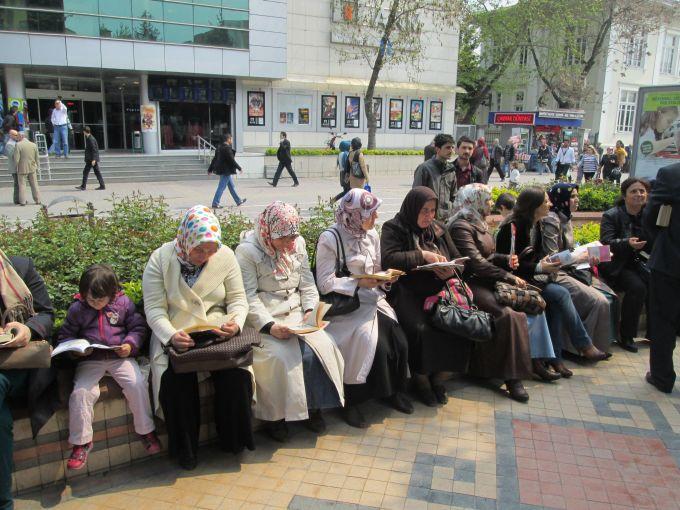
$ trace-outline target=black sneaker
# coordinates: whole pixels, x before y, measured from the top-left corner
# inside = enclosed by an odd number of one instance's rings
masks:
[[[82,186],[77,186],[74,188],[78,190],[85,191],[86,189],[86,188]]]
[[[104,190],[106,189],[104,185],[102,185],[98,187],[97,186],[96,190]]]
[[[240,203],[236,206],[240,206],[244,204],[247,200],[247,198],[243,198],[245,199],[242,199]]]
[[[326,430],[326,424],[322,414],[322,410],[309,410],[309,417],[305,424],[308,429],[318,434],[323,434]]]
[[[278,185],[276,184],[268,181],[267,183],[273,187],[275,187]]]

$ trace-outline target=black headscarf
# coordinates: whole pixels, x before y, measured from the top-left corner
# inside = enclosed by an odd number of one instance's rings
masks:
[[[417,186],[410,190],[404,199],[400,210],[397,217],[402,224],[406,225],[409,229],[417,238],[421,249],[427,250],[438,251],[436,243],[436,236],[433,224],[424,229],[418,226],[418,217],[421,210],[426,203],[431,200],[437,201],[437,197],[433,190],[428,187],[422,186]]]
[[[571,218],[570,201],[572,193],[574,189],[578,190],[579,188],[578,184],[568,183],[558,183],[549,188],[548,195],[552,204],[551,211],[560,213],[568,219]]]

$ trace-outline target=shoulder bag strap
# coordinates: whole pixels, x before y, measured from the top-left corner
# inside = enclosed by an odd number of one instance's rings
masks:
[[[346,263],[346,256],[344,246],[341,239],[339,231],[332,227],[328,230],[332,231],[332,232],[336,239],[336,246],[340,245],[337,252],[338,262],[337,266],[339,266],[339,260],[340,250],[342,253],[342,265],[341,270],[346,274],[350,274],[349,270]]]

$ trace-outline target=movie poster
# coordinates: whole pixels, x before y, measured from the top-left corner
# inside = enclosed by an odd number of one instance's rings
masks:
[[[264,117],[265,113],[265,96],[264,92],[256,91],[248,91],[247,95],[248,99],[248,126],[265,126],[265,121]]]
[[[378,98],[374,97],[373,100],[373,111],[376,121],[376,128],[381,130],[382,126],[382,106],[383,102],[382,98]]]
[[[389,129],[403,129],[403,99],[390,99],[389,104]]]
[[[429,130],[442,130],[442,123],[443,101],[430,101],[430,115]]]
[[[412,99],[410,102],[410,116],[409,129],[420,130],[423,128],[423,122],[424,100],[418,100]]]
[[[156,109],[155,105],[142,105],[140,109],[141,113],[141,128],[142,132],[157,132],[156,119]]]
[[[309,108],[299,108],[298,111],[298,124],[303,125],[309,125],[310,123],[310,112]]]
[[[345,96],[345,128],[359,128],[360,116],[360,98],[356,96]]]
[[[638,94],[630,175],[640,178],[655,179],[659,169],[665,166],[680,162],[680,85],[673,86],[645,87],[639,89]]]
[[[321,114],[321,126],[328,128],[335,128],[337,121],[337,96],[333,95],[322,95],[321,98],[322,103]]]

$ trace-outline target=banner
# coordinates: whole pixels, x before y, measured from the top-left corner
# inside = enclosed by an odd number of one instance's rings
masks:
[[[156,109],[155,105],[141,105],[140,111],[141,113],[141,127],[142,132],[157,132],[156,113]]]
[[[265,126],[265,93],[260,91],[248,91],[247,95],[248,101],[248,126]]]

